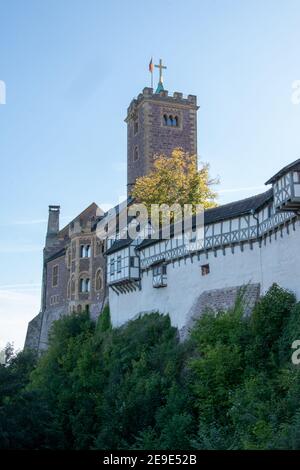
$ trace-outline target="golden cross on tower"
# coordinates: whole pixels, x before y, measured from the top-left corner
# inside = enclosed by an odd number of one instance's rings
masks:
[[[162,59],[160,59],[158,65],[155,65],[156,68],[159,68],[159,85],[162,85],[163,83],[163,72],[162,74],[163,69],[167,69],[167,67],[162,64]]]

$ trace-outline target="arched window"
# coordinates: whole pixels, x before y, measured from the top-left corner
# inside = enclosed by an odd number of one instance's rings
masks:
[[[98,291],[102,290],[103,285],[103,281],[102,272],[101,268],[97,270],[95,278],[95,290]]]
[[[91,246],[88,244],[84,245],[81,245],[80,248],[80,257],[82,258],[86,258],[90,257],[91,251]]]
[[[91,253],[91,247],[90,245],[86,245],[85,248],[85,257],[90,257]]]
[[[179,125],[179,119],[177,115],[170,115],[164,114],[163,117],[163,124],[170,127],[178,127]]]
[[[90,292],[90,279],[85,277],[82,277],[80,280],[80,293],[86,293]]]
[[[137,118],[134,122],[134,134],[137,134],[138,130],[138,122]]]
[[[66,252],[66,264],[68,269],[70,269],[71,265],[71,251],[70,247],[69,247]]]
[[[67,286],[67,298],[70,299],[71,297],[71,280],[69,280]]]
[[[134,161],[137,161],[139,157],[138,151],[138,147],[136,146],[134,149],[134,155],[133,157]]]
[[[75,279],[72,275],[71,282],[71,294],[74,294],[75,292]]]
[[[79,304],[77,307],[77,313],[81,313],[82,311],[82,306]]]

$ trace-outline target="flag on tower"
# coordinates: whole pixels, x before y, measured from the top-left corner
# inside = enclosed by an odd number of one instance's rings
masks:
[[[149,64],[149,69],[150,73],[153,73],[154,69],[154,66],[152,56]]]

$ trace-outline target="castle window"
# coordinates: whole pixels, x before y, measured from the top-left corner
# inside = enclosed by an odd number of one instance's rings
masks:
[[[71,265],[71,252],[70,248],[68,248],[66,254],[66,264],[68,269],[70,269]]]
[[[57,305],[59,302],[59,297],[58,295],[54,295],[50,297],[50,306]]]
[[[177,115],[173,116],[174,115],[170,115],[164,114],[163,117],[163,123],[165,126],[172,127],[178,127],[179,125],[179,119]]]
[[[110,274],[111,276],[114,275],[115,271],[115,264],[114,259],[111,259],[110,264]]]
[[[272,205],[271,203],[268,207],[268,218],[271,218],[273,211]]]
[[[82,306],[79,304],[77,307],[77,313],[81,313],[82,311]]]
[[[58,285],[58,265],[54,265],[56,266],[53,266],[52,271],[52,287],[57,287]]]
[[[121,256],[118,256],[117,259],[117,272],[120,273],[121,271]]]
[[[294,182],[296,183],[300,183],[300,171],[296,171],[295,173],[294,171]]]
[[[139,159],[138,147],[136,146],[134,149],[134,151],[133,160],[136,161]]]
[[[81,278],[80,281],[80,292],[82,293],[86,293],[90,292],[90,279],[88,278]]]
[[[74,276],[72,276],[71,281],[71,294],[74,294],[75,292],[75,280]]]
[[[164,264],[160,264],[156,265],[152,268],[153,280],[152,284],[154,288],[166,287],[167,285],[167,266]]]
[[[70,299],[71,297],[71,280],[69,280],[67,286],[67,299]]]
[[[96,273],[95,284],[95,290],[98,291],[102,290],[103,284],[102,272],[101,268],[99,269],[98,269]]]
[[[135,258],[136,257],[132,256],[130,258],[130,267],[134,267],[135,263]]]
[[[80,248],[80,257],[82,258],[86,258],[90,257],[91,250],[91,246],[89,245],[81,245]]]
[[[206,264],[201,266],[201,270],[202,276],[208,275],[210,272],[210,268],[209,264]]]
[[[134,134],[135,136],[138,132],[138,122],[137,118],[134,122]]]
[[[75,259],[76,253],[76,243],[74,240],[72,243],[72,259]]]

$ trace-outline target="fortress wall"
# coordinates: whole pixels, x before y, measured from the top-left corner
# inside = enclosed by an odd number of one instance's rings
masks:
[[[263,295],[274,283],[291,290],[300,298],[300,222],[296,221],[295,231],[292,224],[284,228],[281,235],[280,231],[263,240],[261,245],[257,242],[253,243],[252,250],[249,243],[245,243],[242,250],[240,245],[235,246],[233,252],[229,246],[224,250],[211,251],[207,254],[201,254],[199,261],[194,255],[193,262],[189,258],[168,264],[167,269],[167,287],[156,289],[152,287],[152,275],[151,270],[143,273],[141,284],[142,290],[126,294],[118,295],[110,289],[110,303],[111,317],[113,326],[119,326],[134,318],[143,312],[156,311],[170,314],[172,324],[180,329],[187,325],[193,312],[192,307],[200,296],[205,292],[220,289],[227,289],[247,284],[258,284]],[[210,273],[203,277],[201,273],[202,264],[210,264]],[[221,300],[216,298],[216,303]]]

